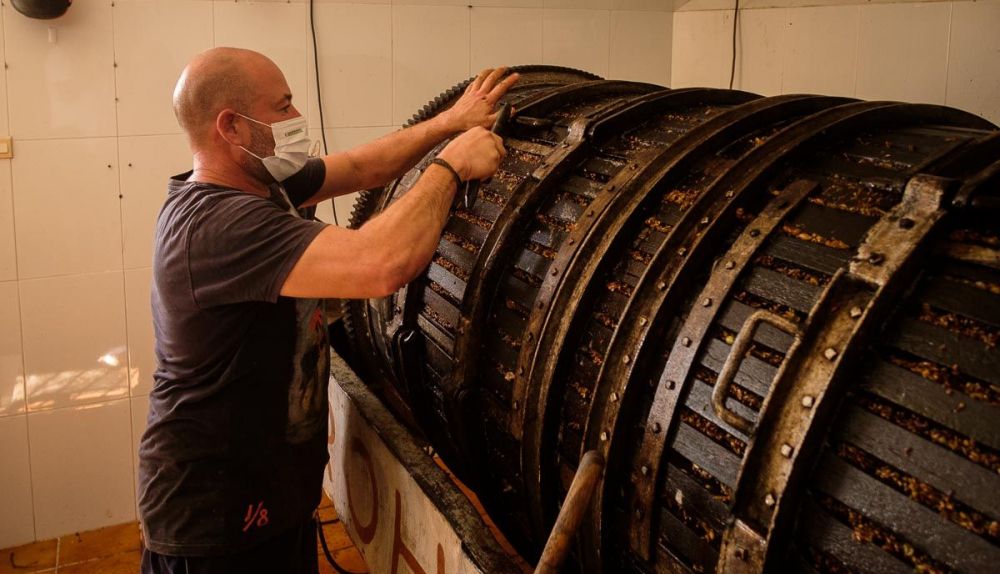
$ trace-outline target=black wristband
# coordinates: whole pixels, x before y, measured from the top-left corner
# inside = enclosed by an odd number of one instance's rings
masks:
[[[430,162],[432,164],[438,165],[446,169],[453,177],[455,181],[456,185],[456,189],[460,189],[465,182],[461,178],[458,172],[445,160],[441,158],[437,157]]]

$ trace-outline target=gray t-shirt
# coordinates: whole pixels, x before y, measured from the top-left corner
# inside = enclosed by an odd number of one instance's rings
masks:
[[[186,556],[221,555],[245,550],[306,519],[319,502],[323,468],[327,461],[327,418],[328,342],[323,301],[280,297],[281,286],[298,259],[325,224],[304,218],[288,204],[299,205],[319,190],[326,172],[322,160],[311,160],[299,174],[271,190],[270,199],[215,185],[188,181],[189,172],[170,179],[167,198],[158,220],[154,245],[152,303],[157,362],[147,426],[139,447],[139,509],[147,547],[160,554]]]

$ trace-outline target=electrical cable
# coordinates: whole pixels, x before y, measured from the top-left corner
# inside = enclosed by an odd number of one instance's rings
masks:
[[[317,511],[315,519],[318,531],[318,535],[325,557],[332,567],[340,574],[362,574],[351,571],[344,568],[338,563],[332,555],[328,547],[328,544],[325,538],[323,527]]]
[[[323,144],[323,155],[329,154],[325,132],[325,126],[320,81],[320,71],[318,57],[317,38],[316,33],[314,13],[314,0],[310,0],[309,5],[309,16],[312,39],[314,59],[315,78],[320,122],[320,131]],[[339,221],[337,217],[336,208],[334,199],[330,199],[332,208],[335,224],[339,226]]]
[[[732,36],[732,50],[731,71],[729,83],[729,90],[733,89],[735,73],[737,42],[737,25],[739,9],[739,0],[735,0],[734,17]]]

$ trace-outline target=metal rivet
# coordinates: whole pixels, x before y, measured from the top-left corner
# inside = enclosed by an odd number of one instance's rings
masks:
[[[607,441],[608,439],[608,433],[605,431],[600,433],[600,440],[603,441]]]
[[[814,397],[808,395],[802,396],[801,402],[802,406],[806,408],[811,408],[814,404]]]
[[[576,244],[575,243],[575,239],[573,238],[569,238],[567,243],[570,245]]]
[[[869,263],[873,265],[879,265],[884,262],[885,258],[883,254],[877,253],[872,253],[868,259]]]
[[[646,465],[642,465],[640,469],[641,474],[644,476],[648,476],[650,472],[650,468]]]
[[[666,286],[666,283],[662,281],[660,281],[657,285],[658,290],[664,290]]]
[[[553,268],[551,272],[551,275],[554,276],[558,275],[559,271],[558,268]]]
[[[612,392],[609,398],[611,402],[617,402],[618,398],[618,394],[614,392]]]
[[[730,270],[734,269],[735,267],[735,262],[733,261],[727,261],[725,265],[725,269]]]
[[[786,443],[781,445],[780,451],[782,455],[787,458],[790,458],[793,452],[793,448],[788,444]]]
[[[623,358],[623,362],[624,364],[628,364],[630,363],[631,359],[630,355],[626,354]]]
[[[595,210],[592,209],[588,211],[588,216],[592,216],[591,217],[595,215]]]
[[[669,391],[674,389],[676,385],[675,381],[671,380],[667,380],[665,383],[666,387]]]
[[[760,235],[760,230],[756,229],[752,229],[751,231],[750,229],[749,235],[752,237],[756,237]]]
[[[769,507],[773,507],[776,503],[776,499],[775,498],[772,494],[768,493],[765,497],[764,501],[765,505]]]
[[[824,356],[827,360],[831,360],[835,359],[838,355],[838,351],[832,347],[828,348],[824,351]]]
[[[712,299],[710,298],[706,298],[702,301],[702,305],[705,307],[710,307],[712,304]]]
[[[687,347],[689,347],[691,343],[691,339],[687,337],[682,337],[681,342],[682,346]]]
[[[851,308],[849,313],[851,318],[859,318],[862,314],[863,312],[860,306],[855,306]]]
[[[910,229],[914,227],[915,221],[909,218],[904,217],[899,220],[898,224],[900,228],[906,229]]]
[[[639,320],[640,327],[641,326],[645,325],[648,321],[649,320],[645,317],[640,317]]]
[[[652,428],[653,429],[651,429],[654,434],[658,434],[662,429],[660,423],[656,422],[657,423],[653,423]]]
[[[724,195],[725,195],[726,198],[733,198],[735,194],[736,193],[732,190],[727,190]]]
[[[682,247],[677,250],[678,255],[684,256],[687,252],[687,248],[683,247]]]
[[[703,217],[700,221],[701,224],[704,225],[708,224],[710,220],[708,217]]]

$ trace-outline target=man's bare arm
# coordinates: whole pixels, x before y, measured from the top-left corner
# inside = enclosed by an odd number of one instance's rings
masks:
[[[302,205],[309,206],[332,197],[382,186],[404,174],[432,149],[446,139],[477,126],[489,129],[496,116],[495,108],[498,101],[518,79],[518,74],[512,74],[501,80],[506,68],[485,69],[471,82],[455,105],[428,120],[387,135],[348,151],[334,153],[324,157],[326,176],[322,189]]]
[[[368,298],[385,296],[394,292],[418,275],[430,262],[447,219],[456,189],[454,177],[446,168],[432,164],[411,189],[383,212],[355,230],[329,225],[312,241],[291,271],[281,290],[283,296],[318,298]],[[482,179],[494,174],[504,153],[501,138],[478,126],[453,140],[438,156],[451,164],[464,179]]]

